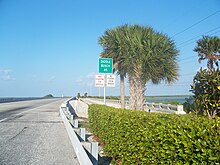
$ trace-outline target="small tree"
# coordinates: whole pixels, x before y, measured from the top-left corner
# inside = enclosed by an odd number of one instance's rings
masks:
[[[79,94],[78,92],[77,97],[80,98],[80,93]]]
[[[88,97],[88,93],[86,91],[84,94],[84,97]]]
[[[220,59],[220,38],[216,36],[211,37],[209,36],[203,36],[203,38],[197,41],[197,45],[194,49],[194,51],[198,53],[199,58],[199,62],[200,64],[202,60],[207,60],[207,67],[209,71],[212,71],[214,68],[214,62],[217,68],[219,68],[218,62]]]
[[[216,115],[220,116],[220,72],[218,69],[214,69],[212,70],[214,71],[210,72],[206,69],[202,70],[201,68],[199,72],[197,72],[197,73],[193,80],[193,85],[191,85],[191,90],[194,94],[194,108],[197,108],[193,111],[197,114],[206,115],[210,118],[215,118]]]
[[[220,38],[216,36],[211,37],[209,36],[203,36],[203,38],[197,41],[197,45],[194,49],[194,51],[198,53],[199,59],[199,63],[203,60],[207,60],[207,69],[202,70],[202,67],[200,70],[196,75],[193,80],[193,85],[191,86],[191,90],[194,94],[194,101],[192,110],[197,114],[206,115],[210,117],[211,118],[215,118],[216,115],[220,116],[219,112],[220,108],[220,74],[218,62],[220,58]]]

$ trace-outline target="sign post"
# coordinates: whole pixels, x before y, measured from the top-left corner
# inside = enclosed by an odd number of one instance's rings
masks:
[[[103,92],[104,90],[104,95],[103,93],[104,96],[104,100],[103,98],[104,104],[105,106],[106,104],[106,75],[104,75],[105,83],[104,88]]]
[[[99,73],[103,73],[104,75],[105,84],[104,87],[104,104],[106,104],[106,73],[108,73],[112,74],[113,70],[113,59],[111,58],[99,58]]]

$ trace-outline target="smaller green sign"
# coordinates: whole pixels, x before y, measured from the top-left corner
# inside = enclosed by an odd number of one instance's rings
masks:
[[[113,59],[111,58],[99,58],[99,73],[112,73],[113,71]]]

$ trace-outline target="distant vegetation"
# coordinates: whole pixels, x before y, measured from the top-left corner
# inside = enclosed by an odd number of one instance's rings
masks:
[[[168,104],[175,105],[180,105],[181,103],[177,101],[174,100],[172,101],[161,102],[164,104]],[[160,102],[156,102],[154,103],[158,103]]]
[[[44,98],[51,98],[55,97],[51,94],[47,94],[49,95],[44,96]]]
[[[107,99],[120,100],[120,96],[106,96],[106,100]],[[96,98],[103,99],[103,96],[86,96],[89,98]]]

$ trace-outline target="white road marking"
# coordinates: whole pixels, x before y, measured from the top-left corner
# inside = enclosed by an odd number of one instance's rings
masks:
[[[1,122],[2,122],[8,119],[9,118],[5,118],[1,120],[0,121]]]

